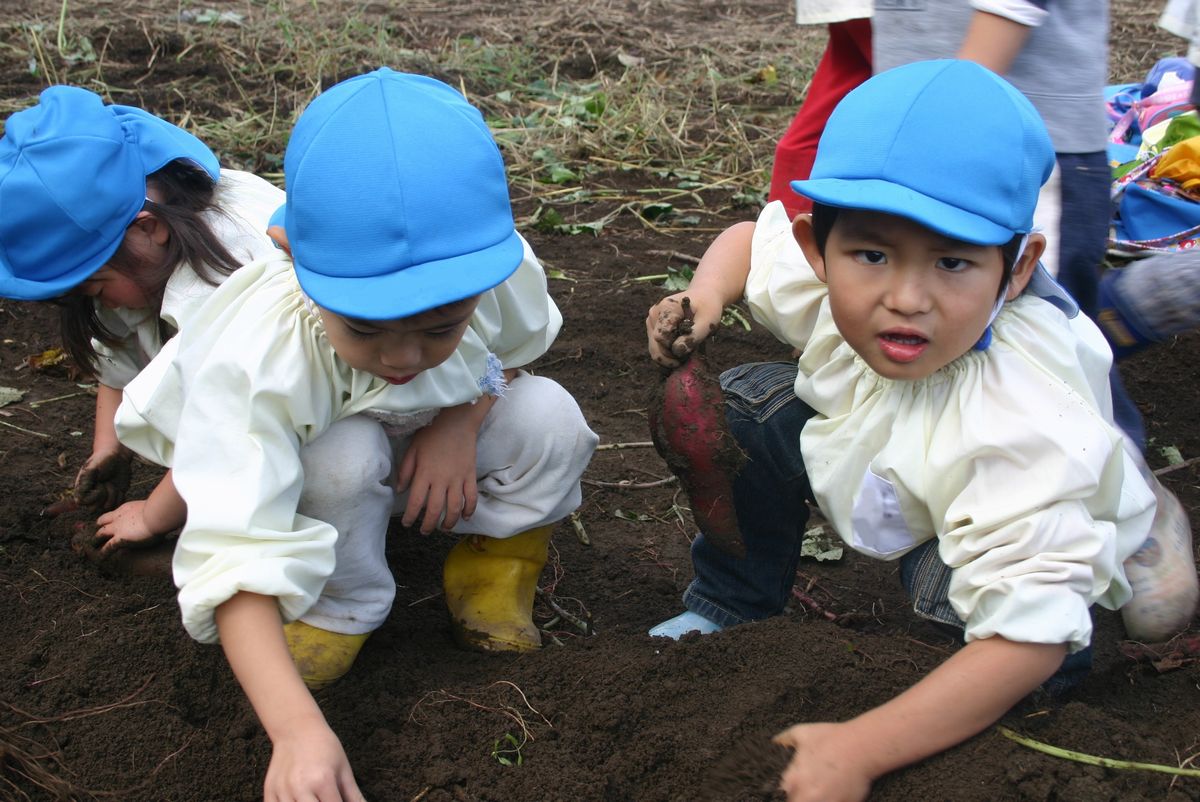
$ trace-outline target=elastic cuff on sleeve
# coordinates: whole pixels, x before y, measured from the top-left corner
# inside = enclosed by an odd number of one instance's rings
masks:
[[[1039,2],[1028,0],[972,0],[971,6],[977,10],[999,16],[1028,27],[1038,27],[1043,24],[1048,15],[1044,2]]]

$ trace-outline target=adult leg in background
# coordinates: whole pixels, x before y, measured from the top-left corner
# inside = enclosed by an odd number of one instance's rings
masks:
[[[1058,282],[1069,291],[1079,304],[1081,311],[1096,321],[1099,308],[1099,285],[1110,217],[1110,190],[1111,176],[1106,154],[1102,151],[1097,153],[1057,154],[1058,166],[1061,173],[1061,215],[1059,229]],[[1117,424],[1142,450],[1145,446],[1145,432],[1141,413],[1128,395],[1115,366],[1110,374],[1114,418]]]
[[[791,217],[812,211],[812,201],[791,191],[790,181],[808,179],[815,158],[818,141],[832,110],[845,95],[872,75],[871,19],[854,19],[829,24],[827,46],[810,82],[806,96],[788,128],[777,144],[768,199],[782,201]]]

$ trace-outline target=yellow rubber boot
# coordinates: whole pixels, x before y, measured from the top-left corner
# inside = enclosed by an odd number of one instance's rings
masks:
[[[332,632],[317,628],[298,620],[283,626],[289,650],[303,680],[309,689],[318,690],[329,685],[346,674],[349,670],[370,633],[351,635]]]
[[[546,562],[552,526],[547,525],[503,539],[475,535],[467,536],[452,548],[444,564],[443,584],[456,641],[464,647],[488,651],[524,651],[539,648],[541,644],[540,632],[532,620],[532,609],[538,579]]]

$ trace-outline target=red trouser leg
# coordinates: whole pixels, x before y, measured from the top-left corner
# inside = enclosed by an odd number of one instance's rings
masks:
[[[808,178],[815,158],[818,142],[830,113],[845,95],[872,75],[870,19],[854,19],[829,25],[827,46],[810,83],[807,95],[776,149],[768,200],[782,200],[790,216],[811,211],[811,201],[794,193],[789,186],[790,181]]]

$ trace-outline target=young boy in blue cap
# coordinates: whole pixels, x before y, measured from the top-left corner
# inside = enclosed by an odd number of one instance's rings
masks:
[[[597,442],[571,396],[553,381],[518,370],[547,351],[562,322],[540,265],[514,227],[502,157],[479,112],[439,80],[382,69],[340,83],[316,98],[299,117],[284,157],[288,203],[273,234],[289,256],[244,266],[210,298],[195,319],[129,387],[116,421],[124,444],[170,469],[168,481],[139,508],[144,518],[184,522],[173,559],[184,626],[197,641],[219,642],[274,745],[264,793],[267,799],[361,800],[348,760],[309,692],[339,679],[390,611],[396,588],[384,556],[385,536],[394,508],[404,524],[461,535],[445,561],[443,585],[455,636],[462,644],[484,650],[528,650],[541,645],[531,608],[553,525],[580,504],[579,479]],[[111,531],[113,538],[135,538],[138,531]]]
[[[1126,436],[1113,424],[1107,384],[1111,355],[1101,334],[1038,264],[1045,240],[1031,229],[1038,190],[1055,163],[1045,127],[1029,102],[1006,81],[971,61],[928,61],[880,73],[849,94],[830,117],[810,179],[792,185],[815,202],[813,214],[790,221],[781,204],[769,204],[757,221],[725,230],[708,249],[688,290],[657,303],[647,318],[650,354],[661,365],[676,365],[718,321],[724,306],[745,297],[756,319],[802,353],[798,363],[742,365],[721,376],[730,430],[749,457],[733,488],[746,557],[724,555],[701,532],[692,545],[696,577],[683,597],[688,611],[651,631],[674,637],[693,630],[709,631],[782,612],[793,582],[810,498],[849,546],[875,558],[898,561],[918,614],[961,629],[966,644],[907,692],[845,723],[801,723],[776,737],[796,750],[781,782],[789,800],[863,800],[876,777],[957,744],[983,729],[1046,680],[1066,684],[1087,668],[1092,604],[1135,611],[1126,623],[1148,634],[1169,635],[1191,622],[1198,588],[1188,532],[1148,541],[1156,501]],[[678,334],[683,294],[695,312],[691,335]]]

